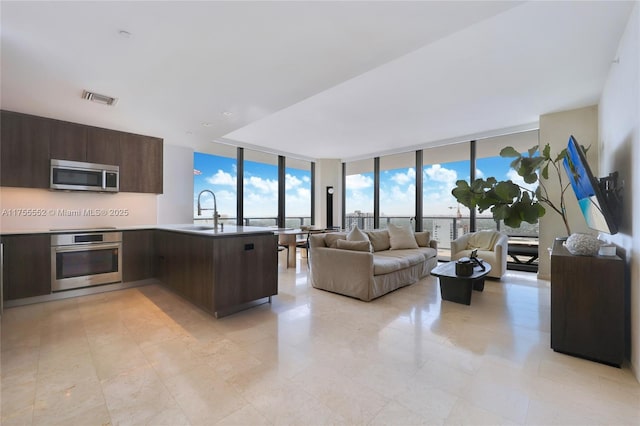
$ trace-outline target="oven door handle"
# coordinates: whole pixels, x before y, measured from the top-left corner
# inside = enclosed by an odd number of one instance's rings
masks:
[[[90,244],[86,245],[64,246],[60,246],[54,247],[56,253],[68,252],[87,251],[109,249],[120,249],[122,244],[114,244]]]

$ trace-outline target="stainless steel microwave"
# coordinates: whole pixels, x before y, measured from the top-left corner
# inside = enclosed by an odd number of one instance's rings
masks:
[[[62,190],[74,190],[104,192],[119,192],[119,166],[98,164],[91,163],[52,159],[50,171],[50,188]]]

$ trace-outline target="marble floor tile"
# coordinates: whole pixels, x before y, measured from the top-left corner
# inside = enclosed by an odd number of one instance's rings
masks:
[[[172,425],[189,425],[190,423],[184,413],[151,366],[146,366],[122,373],[117,376],[101,381],[102,389],[111,418],[112,424],[131,425],[147,424]]]
[[[158,284],[46,303],[5,309],[0,322],[1,425],[265,425],[381,424],[424,425],[640,425],[640,385],[627,364],[619,369],[554,352],[550,348],[550,284],[530,274],[510,271],[500,280],[488,280],[482,293],[475,293],[469,306],[441,300],[437,278],[429,277],[368,303],[312,288],[307,281],[307,262],[299,261],[296,270],[279,267],[279,293],[268,303],[218,320]]]

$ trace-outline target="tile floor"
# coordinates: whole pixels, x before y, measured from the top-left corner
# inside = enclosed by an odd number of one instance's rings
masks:
[[[640,425],[640,386],[628,368],[618,369],[552,352],[549,347],[550,283],[536,280],[535,275],[509,272],[501,282],[488,280],[483,293],[474,292],[471,306],[441,301],[436,278],[432,277],[368,303],[313,289],[306,283],[306,262],[300,262],[298,271],[281,269],[279,295],[269,304],[217,320],[158,285],[9,309],[2,315],[1,388],[2,425],[129,425],[390,424],[397,425],[430,424]]]

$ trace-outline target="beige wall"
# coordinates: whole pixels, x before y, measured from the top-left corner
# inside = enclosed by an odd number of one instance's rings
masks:
[[[333,199],[333,226],[342,226],[342,220],[342,164],[341,160],[335,159],[321,159],[316,162],[316,167],[315,171],[316,175],[315,201],[315,226],[325,227],[327,223],[326,210],[326,186],[333,186],[334,190]]]
[[[193,222],[194,188],[193,176],[194,160],[194,152],[192,148],[164,144],[163,185],[163,193],[157,197],[157,224],[168,224],[189,223]]]
[[[600,128],[599,137],[601,142],[600,165],[600,174],[604,175],[617,170],[624,185],[623,193],[624,199],[623,215],[618,234],[611,236],[604,236],[605,239],[616,244],[625,250],[630,274],[628,312],[630,327],[630,361],[636,376],[640,382],[640,197],[634,189],[640,187],[640,118],[640,31],[640,5],[636,4],[618,48],[617,61],[612,63],[600,102],[599,115]]]
[[[586,147],[592,146],[588,151],[587,160],[595,176],[599,175],[598,166],[598,110],[596,105],[584,108],[547,114],[540,117],[540,123],[539,138],[541,147],[550,142],[552,157],[558,154],[562,149],[566,148],[569,136],[573,135],[580,144]],[[547,251],[553,244],[554,239],[558,237],[568,237],[567,232],[560,216],[545,205],[547,212],[540,220],[539,233],[540,255],[538,276],[548,280],[550,276],[550,258]],[[565,194],[566,210],[571,233],[590,233],[597,236],[597,231],[593,231],[588,228],[579,208],[573,191],[569,188]],[[545,182],[550,198],[555,203],[559,204],[561,190],[554,170],[549,170],[549,180]],[[563,184],[568,183],[568,179],[561,166]]]
[[[46,189],[16,188],[1,187],[0,192],[0,232],[23,231],[46,231],[56,228],[81,228],[114,226],[121,227],[156,224],[157,216],[156,194],[142,194],[126,193],[108,194],[77,191],[79,192],[51,191]]]

